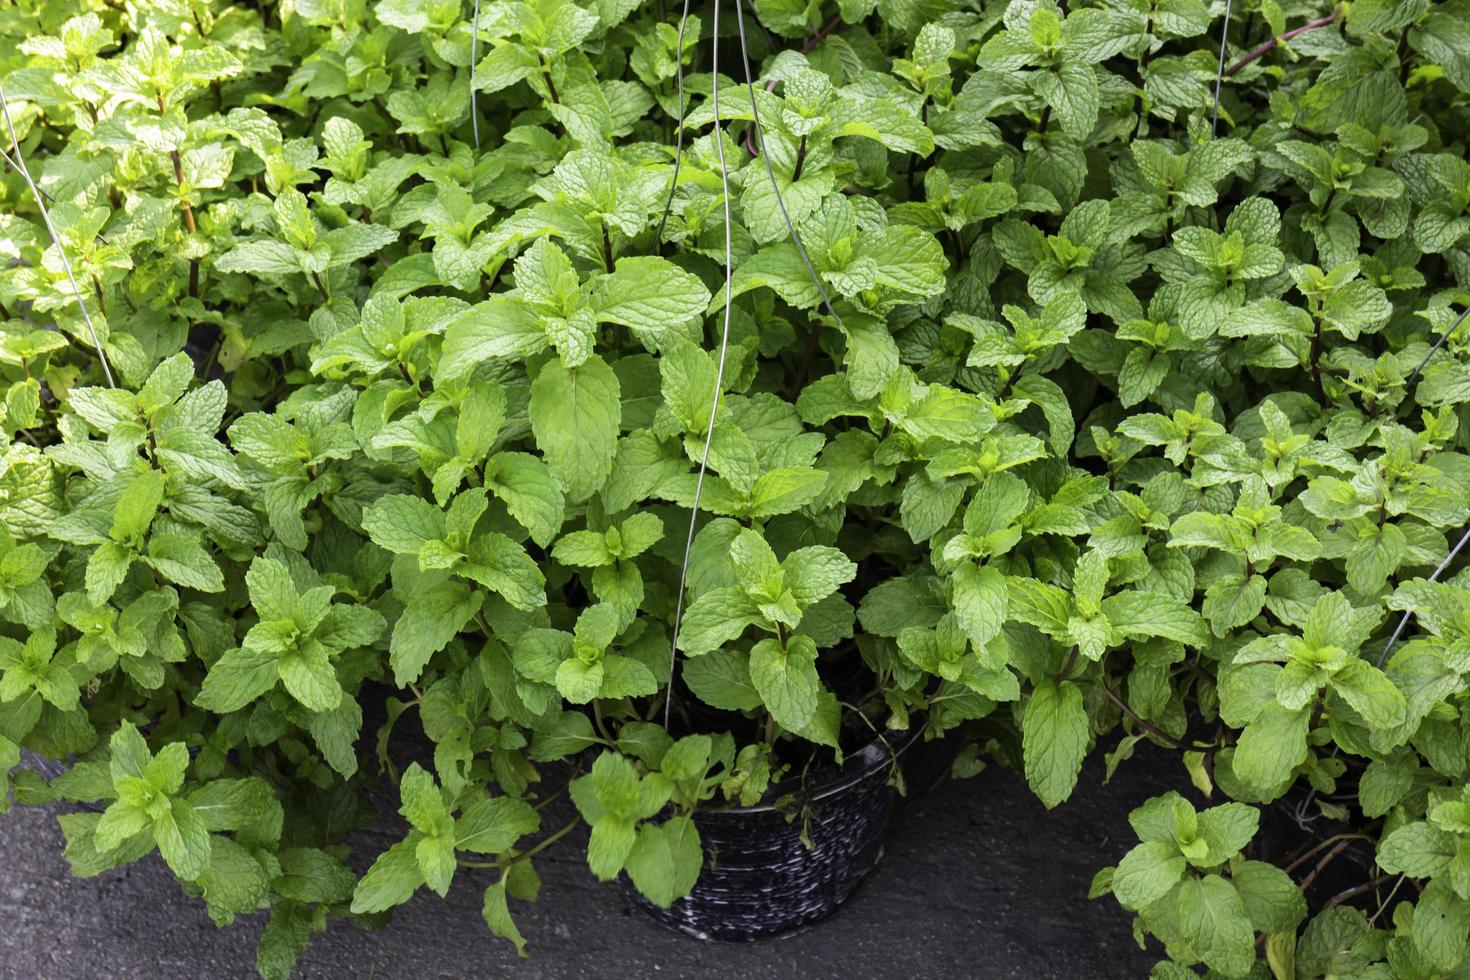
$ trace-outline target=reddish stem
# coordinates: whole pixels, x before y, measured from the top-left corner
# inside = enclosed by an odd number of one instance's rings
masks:
[[[807,54],[825,40],[829,34],[844,22],[839,14],[812,34],[798,51],[802,54]],[[747,150],[752,157],[760,155],[755,145],[754,124],[747,133],[746,140]],[[772,79],[765,87],[768,93],[773,92],[779,80]]]
[[[1335,8],[1331,14],[1313,21],[1269,39],[1243,56],[1225,71],[1226,76],[1232,76],[1251,62],[1260,58],[1281,44],[1288,43],[1305,32],[1330,25],[1339,19],[1341,8]]]

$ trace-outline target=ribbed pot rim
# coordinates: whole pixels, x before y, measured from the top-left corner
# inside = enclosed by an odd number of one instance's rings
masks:
[[[763,800],[773,801],[792,792],[801,790],[804,783],[809,788],[804,797],[808,802],[815,802],[838,794],[864,781],[879,770],[897,761],[899,757],[917,742],[923,733],[923,725],[918,725],[905,732],[893,733],[901,737],[891,741],[881,734],[847,757],[848,763],[839,768],[823,770],[813,779],[804,780],[800,777],[790,777],[768,788]],[[749,806],[735,806],[702,812],[711,815],[737,815],[773,812],[777,809],[774,802],[762,802]]]

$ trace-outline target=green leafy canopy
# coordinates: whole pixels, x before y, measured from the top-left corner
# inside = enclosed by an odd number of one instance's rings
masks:
[[[701,811],[769,800],[776,781],[836,764],[875,735],[970,739],[956,771],[976,772],[981,750],[1017,768],[1049,809],[1076,792],[1099,745],[1109,774],[1145,742],[1167,752],[1181,788],[1134,811],[1138,843],[1096,879],[1167,952],[1156,977],[1453,976],[1470,963],[1470,581],[1459,546],[1470,519],[1470,163],[1470,0],[1214,3],[1197,0],[753,0],[740,38],[658,0],[444,0],[236,5],[210,0],[132,4],[23,0],[0,16],[0,75],[18,164],[0,182],[0,803],[92,803],[60,818],[73,871],[93,875],[157,852],[218,923],[265,910],[259,972],[280,979],[332,917],[374,926],[420,889],[480,888],[488,929],[524,951],[516,910],[539,894],[542,851],[585,829],[588,870],[668,906],[694,889],[706,860]],[[1364,889],[1327,901],[1253,849],[1263,810],[1283,800],[1350,825],[1378,862]],[[368,786],[392,782],[407,829],[379,854],[353,855],[348,832],[373,821]],[[23,750],[72,763],[50,782],[21,765]],[[566,823],[543,823],[544,803],[566,790]]]

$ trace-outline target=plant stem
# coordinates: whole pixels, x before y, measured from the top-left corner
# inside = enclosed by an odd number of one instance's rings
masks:
[[[546,849],[576,828],[582,821],[581,816],[576,816],[546,838],[527,850],[519,853],[505,862],[503,866],[507,866],[525,860]]]
[[[1323,340],[1323,328],[1321,315],[1314,317],[1314,330],[1309,351],[1309,368],[1319,391],[1321,403],[1325,406],[1327,402],[1327,397],[1320,360],[1322,354]]]
[[[910,199],[914,197],[916,169],[920,158],[917,153],[910,153],[907,167],[906,182]],[[927,117],[929,102],[929,96],[925,95],[921,103],[921,122],[927,125]]]
[[[611,273],[614,271],[613,249],[608,229],[605,222],[600,220],[599,223],[601,230],[604,266],[606,272]]]
[[[1074,644],[1068,654],[1058,675],[1058,680],[1065,680],[1068,676],[1076,661],[1079,651],[1079,646]]]
[[[1342,839],[1330,850],[1326,854],[1312,870],[1299,884],[1301,891],[1305,893],[1321,872],[1344,850],[1350,845],[1351,839]]]
[[[807,54],[822,42],[834,30],[844,22],[839,14],[810,36],[799,50],[802,55]],[[755,144],[755,126],[753,123],[746,133],[745,141],[747,150],[752,158],[759,156],[758,150]],[[773,92],[779,82],[779,78],[774,78],[765,85],[765,91],[769,93]]]
[[[1147,97],[1144,87],[1147,67],[1151,58],[1153,21],[1150,14],[1146,19],[1144,31],[1145,39],[1144,47],[1137,61],[1137,71],[1139,78],[1137,109],[1138,120],[1135,133],[1141,139],[1147,127],[1147,120],[1146,103]]]
[[[325,301],[330,302],[331,298],[330,293],[317,272],[313,271],[310,275],[322,296]]]
[[[1004,403],[1015,383],[1025,368],[1024,364],[1019,366],[1005,379],[997,393],[994,400],[997,405]]]
[[[567,792],[569,783],[564,785],[553,793],[533,805],[533,809],[540,810],[547,806],[562,796]]]
[[[169,153],[177,186],[181,194],[180,201],[185,229],[191,237],[197,235],[197,223],[191,206],[185,195],[185,184],[180,155],[177,149],[172,149]],[[198,297],[198,258],[189,259],[189,296]]]
[[[602,711],[600,700],[594,698],[592,701],[595,725],[600,735],[610,743],[615,742],[606,726]]]
[[[807,134],[802,134],[799,140],[795,164],[793,170],[791,181],[794,185],[800,178],[804,164],[807,148]]]
[[[1281,44],[1287,43],[1303,33],[1315,29],[1331,25],[1341,16],[1341,7],[1335,7],[1331,14],[1313,21],[1269,39],[1265,42],[1248,52],[1226,70],[1224,75],[1231,76],[1253,61],[1263,56]]]
[[[480,869],[504,869],[529,858],[555,843],[581,823],[581,819],[578,815],[548,837],[524,852],[519,852],[508,858],[495,861],[481,861],[460,857],[456,859],[459,866]]]
[[[960,233],[952,228],[945,229],[948,233],[956,251],[956,265],[963,264],[967,256],[963,239]]]
[[[1400,873],[1393,887],[1382,901],[1372,916],[1368,919],[1370,927],[1381,916],[1406,879],[1406,875]]]
[[[1385,875],[1347,889],[1335,895],[1323,906],[1323,910],[1332,908],[1352,898],[1377,888],[1392,879],[1394,875]]]
[[[789,394],[792,401],[805,388],[812,364],[819,349],[821,325],[813,318],[812,325],[798,370],[795,377],[795,383]]]
[[[800,50],[801,54],[807,54],[822,42],[834,30],[842,24],[842,19],[839,14],[823,26],[805,42]]]
[[[549,64],[543,58],[541,62],[541,72],[548,89],[550,99],[552,103],[560,104],[560,98],[552,77]]]
[[[1140,727],[1150,734],[1168,743],[1175,748],[1190,748],[1201,751],[1213,748],[1213,746],[1192,745],[1174,737],[1141,717],[1105,684],[1099,684],[1105,694],[1117,707]]]
[[[1344,845],[1353,840],[1372,840],[1367,835],[1352,833],[1346,833],[1332,836],[1321,841],[1306,852],[1290,862],[1283,870],[1290,873],[1326,848],[1339,843]]]

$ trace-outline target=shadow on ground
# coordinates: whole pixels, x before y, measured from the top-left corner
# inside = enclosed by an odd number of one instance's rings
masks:
[[[803,933],[750,946],[703,944],[655,926],[627,903],[616,887],[594,881],[571,840],[537,863],[544,882],[539,904],[514,906],[532,957],[519,961],[510,945],[491,937],[480,920],[481,889],[492,872],[461,869],[446,901],[422,890],[380,935],[338,922],[312,942],[299,965],[298,976],[312,980],[498,977],[513,980],[668,977],[707,980],[939,980],[975,978],[1138,980],[1154,961],[1132,942],[1128,917],[1111,899],[1088,902],[1086,891],[1096,868],[1116,861],[1130,844],[1127,811],[1183,779],[1167,755],[1141,752],[1105,786],[1098,754],[1089,762],[1073,800],[1048,814],[1015,774],[993,767],[970,781],[947,783],[906,805],[895,819],[880,867],[840,913]],[[19,808],[0,818],[0,976],[7,980],[207,980],[254,977],[254,945],[264,919],[256,916],[216,930],[200,902],[186,899],[157,856],[86,881],[69,877],[53,807]],[[368,859],[392,841],[385,831],[361,842]]]

